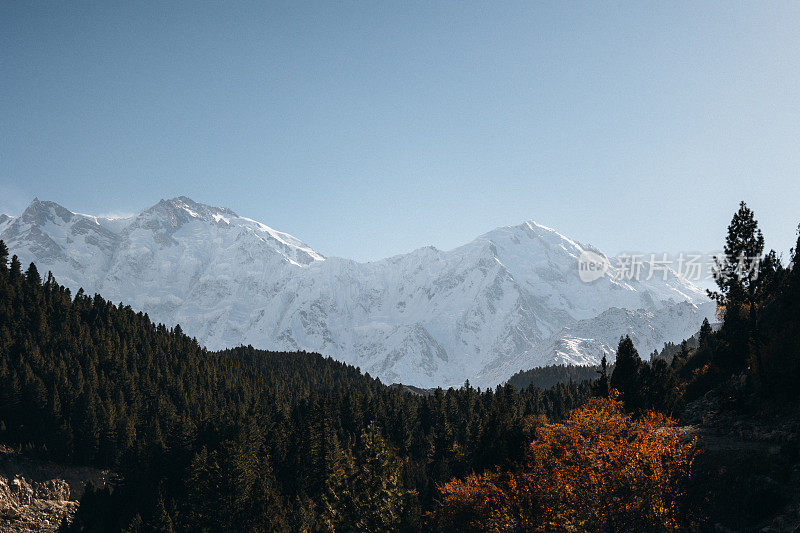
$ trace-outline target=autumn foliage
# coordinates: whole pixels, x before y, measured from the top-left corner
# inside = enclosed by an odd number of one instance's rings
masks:
[[[562,422],[542,426],[529,446],[524,464],[516,470],[488,472],[451,481],[440,487],[440,505],[432,517],[436,527],[446,530],[471,531],[653,531],[673,529],[682,525],[681,501],[694,453],[694,442],[681,442],[673,421],[657,413],[649,412],[635,419],[624,411],[621,402],[613,398],[594,398],[574,411]]]

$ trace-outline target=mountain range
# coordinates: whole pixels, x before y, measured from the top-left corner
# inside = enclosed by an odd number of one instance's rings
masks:
[[[352,364],[386,382],[400,382],[421,387],[458,386],[468,379],[474,386],[497,386],[517,371],[550,364],[596,364],[604,354],[612,361],[619,336],[629,334],[644,355],[670,341],[675,343],[696,333],[704,317],[711,317],[715,308],[702,291],[673,271],[647,276],[650,265],[644,263],[641,279],[623,279],[612,265],[594,282],[581,281],[577,262],[585,251],[606,258],[597,248],[571,239],[533,221],[491,231],[449,252],[427,247],[378,261],[362,263],[323,255],[296,238],[227,209],[200,204],[184,196],[162,201],[125,219],[78,214],[52,202],[35,199],[20,216],[0,215],[0,237],[25,265],[31,261],[73,290],[81,288],[148,313],[153,320],[180,327],[210,349],[246,344],[265,349],[315,351]]]

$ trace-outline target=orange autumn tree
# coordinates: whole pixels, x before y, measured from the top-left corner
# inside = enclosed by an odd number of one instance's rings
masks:
[[[573,410],[563,422],[543,425],[537,432],[537,438],[529,446],[524,463],[519,469],[509,472],[498,471],[471,475],[464,479],[453,480],[440,487],[440,504],[431,517],[439,529],[466,531],[653,531],[673,529],[682,525],[680,504],[695,452],[694,442],[682,442],[672,420],[651,411],[636,419],[624,412],[621,402],[614,398],[593,398],[580,408]]]

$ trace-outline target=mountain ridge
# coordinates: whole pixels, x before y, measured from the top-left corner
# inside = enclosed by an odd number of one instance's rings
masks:
[[[224,208],[209,206],[181,196],[162,201],[130,217],[110,218],[75,213],[55,203],[35,199],[19,217],[0,218],[0,237],[23,259],[53,271],[59,281],[76,290],[79,286],[149,313],[152,318],[169,324],[180,323],[185,331],[212,349],[247,344],[265,348],[313,350],[358,366],[387,382],[401,382],[422,387],[458,385],[467,379],[479,386],[495,386],[523,368],[567,361],[594,365],[602,354],[613,355],[613,338],[625,333],[641,340],[642,353],[693,334],[712,308],[701,291],[672,271],[667,279],[644,282],[615,279],[613,271],[588,284],[578,278],[577,260],[584,250],[606,256],[594,246],[582,244],[532,220],[493,230],[447,252],[430,246],[380,260],[362,263],[339,257],[325,257],[295,237]],[[609,318],[608,309],[628,310]]]

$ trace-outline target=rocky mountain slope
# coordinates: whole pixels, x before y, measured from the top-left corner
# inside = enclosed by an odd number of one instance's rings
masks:
[[[43,273],[49,269],[62,284],[130,305],[169,325],[177,324],[211,349],[248,343],[261,348],[316,351],[358,366],[386,382],[402,382],[423,387],[459,385],[468,379],[476,386],[496,386],[518,370],[550,363],[596,364],[604,353],[612,358],[619,335],[631,334],[642,354],[692,335],[714,308],[698,288],[671,271],[648,276],[648,265],[644,263],[641,281],[620,279],[613,267],[588,284],[578,276],[578,259],[583,252],[602,253],[532,221],[495,230],[449,252],[428,247],[368,264],[323,256],[298,239],[226,209],[207,206],[182,197],[162,201],[132,217],[116,219],[77,214],[57,204],[35,199],[19,217],[0,216],[0,236],[24,263],[35,261]]]

